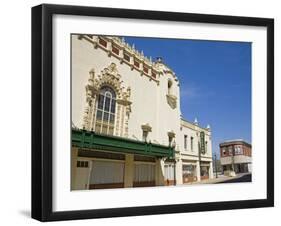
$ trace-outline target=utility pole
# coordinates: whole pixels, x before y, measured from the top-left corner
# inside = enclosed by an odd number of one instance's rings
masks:
[[[215,160],[215,166],[216,178],[218,178],[217,169],[217,162],[216,153],[214,154]]]

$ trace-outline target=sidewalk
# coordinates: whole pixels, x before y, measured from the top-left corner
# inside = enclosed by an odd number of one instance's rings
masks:
[[[229,180],[237,179],[246,175],[250,173],[240,173],[242,174],[238,174],[234,177],[230,177],[222,175],[218,175],[218,178],[215,177],[215,174],[213,179],[204,180],[195,182],[187,183],[186,183],[187,185],[191,184],[189,185],[196,184],[213,184],[217,183],[226,182]]]

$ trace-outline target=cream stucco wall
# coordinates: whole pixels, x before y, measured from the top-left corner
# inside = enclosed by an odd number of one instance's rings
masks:
[[[180,121],[180,107],[177,103],[177,108],[173,109],[167,104],[166,95],[168,91],[168,79],[173,80],[173,93],[179,99],[179,89],[174,77],[170,74],[160,75],[158,83],[144,75],[141,76],[139,71],[131,69],[126,63],[122,63],[114,56],[108,57],[107,53],[102,49],[93,47],[93,44],[83,39],[79,40],[77,35],[73,35],[72,38],[72,121],[77,127],[82,128],[83,122],[83,116],[85,105],[86,92],[85,87],[89,78],[89,71],[94,68],[96,74],[100,74],[101,70],[113,63],[117,65],[118,72],[121,76],[122,84],[123,88],[131,87],[131,92],[130,101],[132,102],[131,107],[131,112],[129,118],[128,137],[134,139],[142,140],[142,132],[141,125],[148,123],[152,128],[152,130],[149,134],[149,140],[154,143],[168,145],[168,137],[167,132],[172,131],[179,135]]]
[[[181,127],[179,135],[179,137],[177,140],[180,152],[179,153],[179,158],[182,160],[177,162],[178,165],[182,165],[178,167],[181,168],[183,163],[184,164],[189,164],[196,165],[196,171],[197,179],[200,180],[200,161],[202,162],[209,163],[209,178],[213,178],[212,152],[212,148],[211,131],[210,129],[203,128],[201,127],[197,124],[188,122],[188,121],[182,119],[181,122]],[[207,141],[206,149],[206,153],[204,154],[201,153],[201,155],[199,158],[199,148],[198,143],[200,140],[200,133],[202,130],[205,134],[205,141]],[[185,134],[187,137],[187,148],[184,147],[184,138]],[[181,172],[177,172],[177,178],[183,177],[182,176]],[[193,149],[191,149],[191,137],[193,137]]]
[[[198,143],[201,130],[205,132],[205,139],[208,143],[207,148],[207,153],[201,156],[201,161],[210,163],[211,178],[212,176],[212,154],[211,131],[194,124],[181,119],[179,82],[173,71],[160,61],[153,63],[153,67],[157,69],[158,73],[156,79],[152,79],[145,75],[128,64],[120,61],[120,59],[113,54],[109,54],[105,48],[95,47],[93,43],[87,39],[81,38],[77,35],[72,35],[72,121],[75,126],[79,128],[83,128],[83,124],[84,110],[86,106],[86,86],[90,76],[89,72],[94,69],[96,78],[101,74],[103,69],[114,63],[120,76],[121,88],[125,91],[129,86],[131,91],[129,99],[131,109],[128,120],[128,138],[142,140],[142,136],[143,132],[141,126],[147,123],[152,129],[148,136],[148,141],[165,145],[169,145],[168,131],[175,134],[176,166],[176,178],[177,184],[182,184],[182,162],[188,160],[193,161],[199,167],[199,156]],[[157,161],[156,173],[157,171],[156,183],[160,185],[163,184],[163,173],[164,159]],[[176,104],[171,105],[167,99],[168,94],[176,99]],[[126,155],[126,167],[130,167],[132,160],[132,156]],[[188,148],[184,150],[184,135],[188,135]],[[190,148],[190,139],[191,135],[194,139],[193,151]],[[131,174],[127,172],[124,178],[132,178]],[[128,179],[126,183],[130,187],[131,180]],[[168,82],[173,85],[168,88]],[[200,175],[200,171],[196,174]]]

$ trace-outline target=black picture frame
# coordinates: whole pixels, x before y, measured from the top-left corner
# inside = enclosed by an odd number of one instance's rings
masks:
[[[240,209],[247,208],[270,207],[274,206],[274,19],[260,18],[197,14],[124,9],[58,5],[43,4],[32,8],[32,218],[42,221],[49,221],[115,217],[175,213],[219,210]],[[152,206],[87,210],[79,210],[56,212],[52,210],[52,111],[52,100],[53,96],[52,91],[53,84],[52,73],[52,19],[54,14],[92,16],[118,18],[144,19],[151,20],[174,21],[204,23],[231,25],[236,25],[259,26],[267,28],[267,151],[267,198],[254,200],[217,202],[186,204],[176,204]]]

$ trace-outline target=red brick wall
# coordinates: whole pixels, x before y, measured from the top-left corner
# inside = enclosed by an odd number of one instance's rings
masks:
[[[235,156],[235,147],[236,145],[241,147],[243,151],[242,155],[250,156],[251,158],[252,154],[252,151],[250,146],[246,145],[243,143],[236,143],[238,144],[233,143],[231,144],[222,146],[221,148],[220,146],[220,155],[221,157],[225,157],[232,156],[229,152],[229,147],[232,147],[232,152]],[[225,153],[223,156],[223,149],[225,149]]]
[[[252,156],[252,151],[250,147],[246,146],[243,147],[244,155],[248,156]]]
[[[230,156],[229,147],[232,147],[232,154],[234,151],[234,146],[233,145],[229,145],[227,146],[221,147],[220,150],[221,157],[225,157],[232,156],[231,154]],[[225,149],[225,154],[223,154],[223,149]]]

